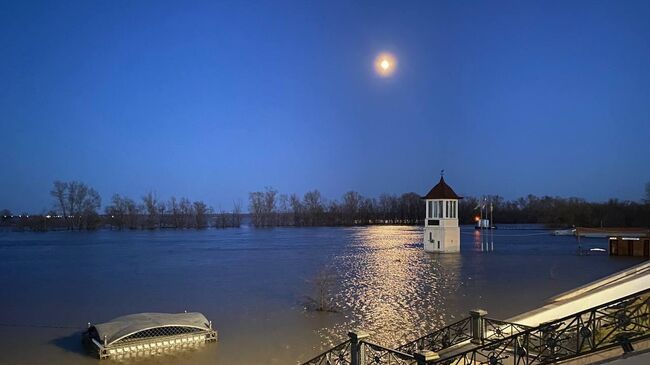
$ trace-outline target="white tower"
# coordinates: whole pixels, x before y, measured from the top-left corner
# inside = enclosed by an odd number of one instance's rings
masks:
[[[426,211],[424,233],[424,248],[426,252],[460,252],[460,231],[458,223],[458,200],[463,199],[455,193],[452,188],[445,183],[443,173],[441,171],[441,177],[439,182],[423,198],[426,203]]]

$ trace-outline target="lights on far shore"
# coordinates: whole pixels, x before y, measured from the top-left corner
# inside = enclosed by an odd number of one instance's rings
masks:
[[[30,215],[26,214],[22,214],[18,215],[5,215],[1,216],[5,219],[10,218],[12,219],[15,218],[30,218]],[[61,215],[53,215],[49,214],[44,216],[39,214],[32,216],[35,217],[42,217],[47,219],[58,218],[65,218]],[[75,218],[72,215],[68,217],[71,218]]]

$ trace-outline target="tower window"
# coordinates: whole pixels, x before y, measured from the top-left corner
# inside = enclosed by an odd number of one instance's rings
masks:
[[[432,201],[428,201],[428,218],[432,218],[433,216],[432,217],[433,211],[432,213],[433,207],[433,203]]]

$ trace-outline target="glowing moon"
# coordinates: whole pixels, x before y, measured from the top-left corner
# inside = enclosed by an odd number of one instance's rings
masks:
[[[391,53],[380,53],[375,59],[374,66],[375,64],[375,70],[379,76],[383,77],[387,77],[394,73],[395,69],[396,71],[397,63],[396,59]]]

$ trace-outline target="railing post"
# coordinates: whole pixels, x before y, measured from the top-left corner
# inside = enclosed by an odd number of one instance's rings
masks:
[[[367,332],[359,330],[353,330],[348,333],[351,341],[350,353],[351,351],[351,365],[361,365],[364,357],[363,348],[361,343],[363,339],[364,339],[370,336]]]
[[[554,357],[555,352],[557,343],[555,333],[555,329],[552,325],[553,321],[548,321],[539,324],[538,328],[541,333],[542,345],[543,347],[540,352],[542,356]]]
[[[417,365],[429,365],[433,364],[434,361],[439,359],[439,355],[436,352],[428,350],[423,350],[423,351],[416,353],[413,355],[417,362]]]
[[[487,311],[480,309],[470,310],[470,323],[472,337],[471,342],[475,344],[482,344],[485,337],[485,322],[484,318],[487,314]]]

